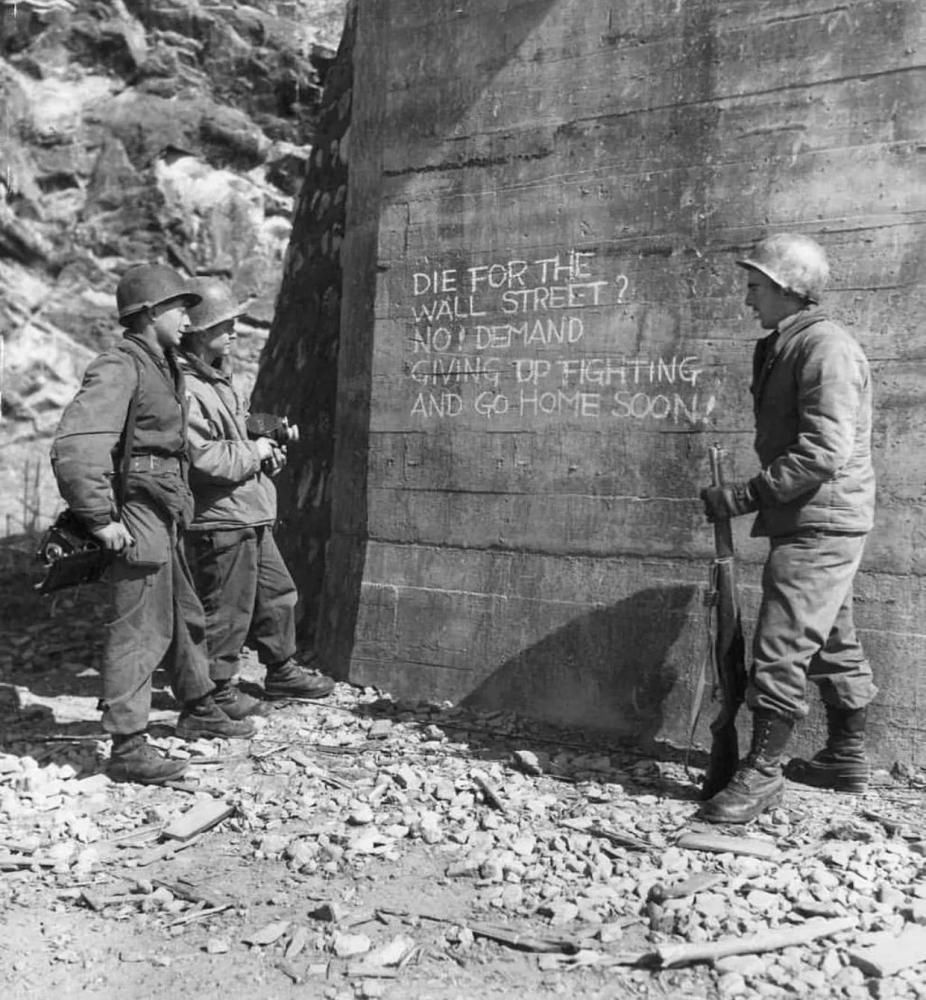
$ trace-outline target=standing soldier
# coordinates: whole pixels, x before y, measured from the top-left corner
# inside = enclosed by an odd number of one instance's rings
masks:
[[[180,544],[180,536],[193,511],[186,475],[186,410],[182,375],[174,358],[187,308],[199,300],[179,274],[162,265],[139,265],[125,272],[116,292],[119,320],[126,329],[125,339],[90,363],[76,397],[65,410],[55,436],[51,457],[62,498],[105,547],[117,556],[108,569],[115,615],[107,628],[102,671],[102,725],[112,736],[112,750],[107,770],[112,779],[156,784],[179,777],[186,765],[160,756],[146,741],[153,673],[162,665],[167,669],[174,692],[182,707],[176,733],[183,737],[248,737],[254,733],[253,723],[232,720],[214,703],[206,653],[204,618]],[[131,449],[126,482],[115,493],[112,481],[121,474],[123,446]],[[124,442],[128,413],[134,398],[136,408],[132,441]]]
[[[296,588],[271,533],[276,516],[276,490],[269,476],[283,465],[283,452],[268,436],[249,440],[246,426],[247,408],[235,392],[225,366],[235,334],[235,321],[243,312],[227,287],[214,279],[200,279],[190,286],[201,298],[189,311],[190,326],[183,336],[181,362],[184,368],[190,409],[189,436],[195,515],[185,542],[196,585],[206,613],[211,678],[217,684],[216,701],[232,718],[242,718],[256,711],[261,703],[241,692],[232,681],[237,673],[239,652],[246,643],[254,648],[266,669],[265,694],[271,700],[308,700],[326,696],[334,687],[332,679],[297,662],[295,627]]]
[[[716,823],[745,823],[781,800],[785,776],[814,786],[854,792],[866,790],[869,771],[864,741],[867,706],[876,693],[869,664],[856,636],[852,610],[853,583],[874,518],[875,482],[871,458],[871,381],[866,357],[853,337],[818,307],[830,271],[823,250],[815,241],[803,235],[779,234],[758,242],[751,255],[736,262],[747,271],[746,305],[752,308],[762,328],[771,332],[755,345],[752,387],[756,427],[755,448],[763,470],[748,481],[701,491],[708,521],[758,512],[752,534],[770,538],[770,550],[762,578],[762,598],[756,629],[746,702],[753,713],[752,749],[730,784],[702,806],[701,817]],[[825,748],[808,761],[793,760],[783,773],[782,759],[795,722],[807,714],[807,678],[817,683],[826,709],[829,736]]]

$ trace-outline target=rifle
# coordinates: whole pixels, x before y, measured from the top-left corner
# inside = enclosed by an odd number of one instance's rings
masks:
[[[746,683],[745,647],[735,574],[735,556],[730,519],[723,519],[714,523],[715,556],[710,569],[710,591],[708,595],[709,621],[712,626],[710,640],[710,658],[713,669],[713,683],[712,700],[721,702],[720,710],[711,724],[712,742],[709,760],[700,795],[706,801],[727,785],[739,766],[739,748],[735,722],[739,707],[744,702]],[[726,451],[715,444],[709,451],[713,486],[724,486],[724,462]]]

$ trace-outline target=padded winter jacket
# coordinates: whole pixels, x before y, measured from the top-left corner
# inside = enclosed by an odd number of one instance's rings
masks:
[[[163,521],[188,519],[192,506],[186,479],[186,409],[183,377],[172,354],[157,353],[139,337],[129,336],[90,362],[79,390],[61,416],[50,454],[60,494],[75,514],[92,530],[122,519],[136,543],[122,555],[128,562],[156,566],[168,561],[163,546]],[[121,475],[122,443],[129,407],[137,388],[138,394],[132,453],[137,460],[125,483],[124,506],[120,511],[112,482]]]
[[[755,446],[763,471],[752,481],[761,505],[752,534],[776,537],[814,530],[841,533],[866,533],[872,528],[875,502],[875,480],[871,457],[872,390],[868,364],[861,347],[847,331],[814,306],[789,317],[772,334],[757,342],[753,362],[753,392],[756,427]]]
[[[247,407],[235,391],[228,376],[192,355],[183,354],[180,360],[185,375],[189,413],[188,439],[191,465],[190,482],[194,497],[195,511],[190,531],[250,527],[272,524],[276,517],[276,490],[270,478],[262,471],[256,443],[248,439],[246,429]]]

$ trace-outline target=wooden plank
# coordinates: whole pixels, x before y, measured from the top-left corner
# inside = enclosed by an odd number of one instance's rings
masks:
[[[755,857],[767,860],[776,860],[781,857],[781,852],[774,843],[756,838],[728,836],[709,832],[697,832],[693,831],[684,834],[677,839],[676,846],[682,849],[702,851],[712,853],[730,853]]]
[[[731,955],[758,954],[803,945],[823,937],[829,937],[851,929],[856,925],[853,917],[812,920],[804,924],[779,930],[772,930],[750,935],[727,938],[719,941],[688,944],[668,944],[657,947],[656,954],[661,965],[667,968],[717,960]]]
[[[185,841],[212,828],[230,816],[235,812],[235,805],[216,799],[209,799],[198,803],[166,826],[162,834],[164,838]]]

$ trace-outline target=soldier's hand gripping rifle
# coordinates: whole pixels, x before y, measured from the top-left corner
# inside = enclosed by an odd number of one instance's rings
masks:
[[[745,647],[735,574],[735,556],[730,519],[724,518],[714,522],[715,556],[711,566],[711,590],[708,596],[713,634],[710,638],[712,664],[714,668],[713,700],[720,700],[720,710],[711,724],[712,740],[709,762],[700,794],[703,799],[711,798],[729,783],[739,765],[739,749],[735,722],[738,710],[744,700],[746,684]],[[713,486],[723,486],[725,450],[715,445],[710,448],[710,461]]]

